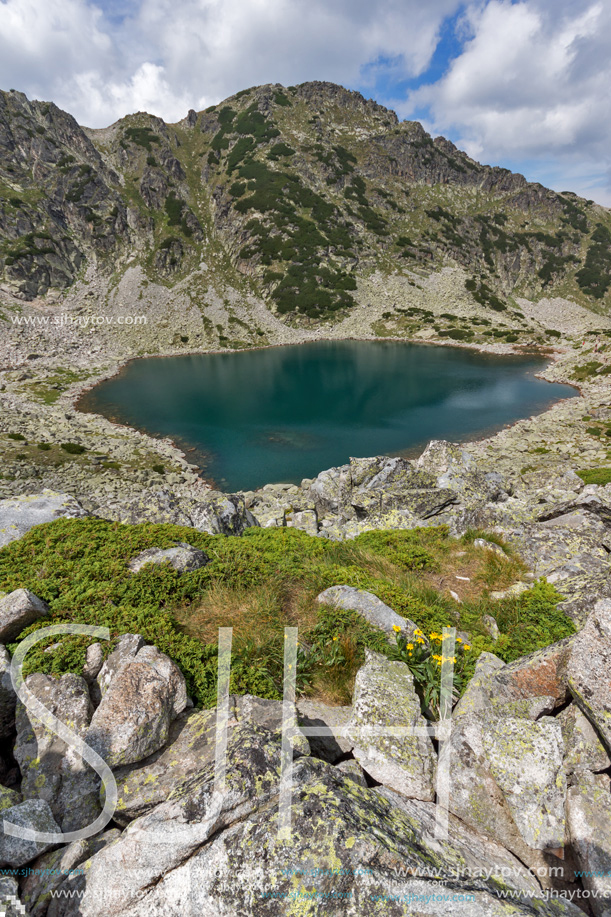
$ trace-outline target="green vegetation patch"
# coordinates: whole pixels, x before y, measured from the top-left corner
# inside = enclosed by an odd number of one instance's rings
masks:
[[[134,127],[128,128],[124,131],[124,137],[129,141],[146,149],[150,154],[152,151],[152,145],[161,143],[158,135],[153,132],[152,128],[148,127]]]
[[[611,283],[611,230],[599,223],[591,237],[591,243],[588,249],[584,265],[584,267],[576,273],[576,280],[583,292],[597,299],[602,299],[607,291]]]
[[[231,691],[277,698],[282,696],[284,625],[299,626],[298,692],[321,691],[344,700],[367,646],[391,656],[394,651],[383,635],[356,614],[318,605],[316,596],[331,585],[345,584],[367,589],[429,633],[455,620],[456,604],[430,586],[422,578],[445,562],[462,543],[449,537],[447,527],[425,528],[407,532],[367,532],[350,542],[338,543],[308,535],[295,529],[251,529],[242,537],[214,536],[181,526],[143,524],[130,526],[95,518],[63,519],[31,529],[26,536],[0,549],[0,590],[29,589],[49,604],[51,616],[25,630],[19,639],[48,624],[76,622],[110,627],[112,636],[138,632],[177,662],[186,677],[189,693],[201,706],[216,704],[218,626],[234,626]],[[556,608],[560,595],[543,580],[525,595],[494,603],[485,597],[460,605],[461,625],[473,635],[473,665],[480,650],[494,651],[507,662],[573,633],[572,622]],[[50,654],[44,649],[59,642],[56,636],[38,644],[26,660],[25,673],[40,671],[56,674],[82,671],[88,640],[67,635]],[[169,565],[149,565],[133,576],[127,566],[130,559],[149,547],[167,548],[184,541],[204,551],[211,561],[198,571],[180,574]],[[508,561],[485,554],[483,575],[492,588]],[[481,625],[482,614],[493,612],[502,631],[498,644],[493,644]],[[462,540],[465,551],[476,551],[467,538]]]
[[[611,483],[611,468],[605,467],[598,467],[600,468],[584,469],[576,472],[586,485],[593,484],[604,486]]]

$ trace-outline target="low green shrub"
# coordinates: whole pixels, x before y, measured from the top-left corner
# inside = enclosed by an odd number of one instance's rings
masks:
[[[611,483],[611,468],[605,467],[598,467],[600,468],[584,469],[576,472],[586,485],[591,484],[601,485],[604,486]]]
[[[76,443],[70,442],[60,444],[62,450],[69,454],[76,455],[82,454],[86,451],[86,447]]]

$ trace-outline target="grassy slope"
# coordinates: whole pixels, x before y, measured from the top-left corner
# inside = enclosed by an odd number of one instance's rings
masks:
[[[317,593],[332,585],[347,584],[370,590],[399,613],[415,621],[427,634],[449,625],[468,632],[472,640],[467,675],[481,650],[493,651],[508,661],[573,633],[572,623],[554,608],[559,595],[544,582],[522,597],[492,602],[488,590],[509,585],[524,569],[516,558],[505,560],[472,545],[473,533],[457,541],[438,528],[401,532],[368,532],[351,542],[335,543],[291,529],[270,530],[252,529],[243,537],[212,536],[172,525],[121,525],[90,517],[83,520],[64,520],[38,527],[0,551],[0,590],[28,588],[50,604],[53,624],[65,621],[109,626],[113,635],[136,631],[174,658],[186,675],[189,692],[201,706],[215,705],[218,626],[234,626],[231,691],[275,698],[282,696],[283,626],[299,626],[300,648],[297,690],[336,703],[349,703],[355,673],[367,646],[388,654],[393,652],[382,635],[354,613],[317,605]],[[180,575],[167,565],[147,567],[136,576],[129,573],[126,562],[146,547],[170,547],[177,541],[186,541],[204,550],[212,561],[199,571]],[[26,671],[81,672],[87,639],[67,636],[49,654],[43,650],[57,638],[39,644],[28,659]],[[485,633],[481,615],[494,613],[503,635],[495,645]],[[463,604],[457,605],[447,592],[448,583],[463,593]],[[49,623],[48,619],[23,632],[21,637]],[[469,576],[469,582],[456,580],[456,574]]]

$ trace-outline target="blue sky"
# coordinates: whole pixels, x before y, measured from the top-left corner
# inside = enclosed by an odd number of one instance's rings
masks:
[[[0,0],[0,88],[18,88],[33,98],[53,100],[85,125],[101,127],[132,111],[146,110],[172,121],[183,118],[189,108],[201,109],[245,87],[268,82],[291,84],[313,79],[331,80],[357,90],[396,110],[400,117],[420,120],[433,135],[443,134],[481,162],[502,165],[559,190],[571,190],[611,207],[611,2],[603,0],[347,0]]]

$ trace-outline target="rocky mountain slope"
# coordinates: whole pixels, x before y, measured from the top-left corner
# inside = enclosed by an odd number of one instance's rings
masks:
[[[129,268],[141,267],[140,293],[148,278],[172,287],[189,277],[192,302],[200,303],[205,334],[223,343],[264,338],[265,332],[238,318],[219,331],[206,317],[201,288],[201,262],[222,284],[262,297],[268,308],[287,322],[307,325],[344,318],[365,294],[367,278],[376,271],[384,275],[399,274],[412,288],[443,267],[461,268],[456,286],[481,314],[511,326],[529,326],[517,299],[562,295],[599,312],[608,311],[611,258],[611,219],[607,210],[569,193],[557,194],[504,169],[479,165],[444,138],[431,138],[417,122],[400,122],[392,111],[334,84],[314,82],[287,88],[276,85],[256,87],[172,125],[144,113],[129,116],[102,131],[85,129],[51,103],[29,101],[21,92],[0,92],[0,282],[2,289],[28,301],[71,286],[92,268],[108,287],[117,284]],[[427,309],[412,308],[393,317],[427,325]],[[474,332],[450,322],[449,331]]]

